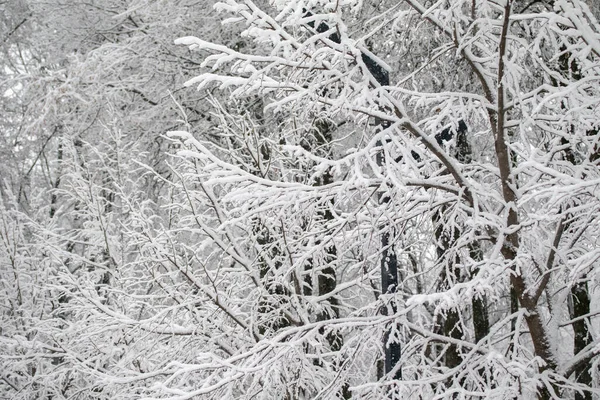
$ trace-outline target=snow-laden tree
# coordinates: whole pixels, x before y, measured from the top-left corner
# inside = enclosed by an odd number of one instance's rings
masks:
[[[0,394],[10,398],[52,398],[119,399],[142,398],[201,399],[560,398],[591,399],[597,388],[596,270],[598,263],[598,91],[600,39],[596,5],[577,1],[500,1],[378,2],[307,0],[229,0],[215,5],[227,24],[217,24],[209,1],[12,1],[2,15],[2,119],[0,185]]]
[[[235,15],[228,22],[246,24],[245,35],[271,50],[257,54],[231,49],[193,36],[177,42],[208,53],[204,64],[214,69],[187,82],[191,86],[231,88],[233,98],[261,97],[274,139],[252,126],[242,126],[229,109],[223,112],[229,137],[258,137],[248,147],[258,165],[240,164],[239,152],[185,133],[173,133],[186,147],[179,185],[185,188],[190,204],[175,203],[190,216],[209,243],[204,251],[214,247],[230,267],[190,268],[213,285],[213,296],[230,301],[229,318],[258,342],[243,353],[249,358],[221,357],[219,388],[255,394],[244,387],[258,379],[262,391],[275,384],[264,371],[283,358],[293,376],[279,377],[282,384],[299,388],[298,397],[332,396],[377,397],[377,389],[399,397],[564,397],[591,398],[596,349],[591,310],[597,260],[597,91],[600,27],[585,3],[577,1],[534,2],[438,2],[429,6],[413,0],[376,6],[353,2],[275,1],[270,8],[231,0],[216,6]],[[379,257],[384,264],[399,259],[399,285],[379,295]],[[303,146],[302,141],[322,119],[336,127],[321,147]],[[377,362],[394,342],[401,346],[401,358],[378,380]],[[336,289],[323,292],[315,289],[314,280],[330,266]],[[264,317],[275,318],[272,332],[259,328]],[[339,335],[339,348],[325,340],[330,331]],[[179,369],[178,373],[206,371],[198,364]],[[272,300],[267,312],[261,307],[264,290]],[[340,310],[319,320],[320,308]],[[232,282],[244,270],[248,284]],[[262,264],[269,264],[270,278],[260,273]],[[321,354],[311,368],[300,360],[313,358]],[[185,393],[209,393],[211,385]],[[269,291],[270,279],[276,279],[277,289]],[[394,239],[382,249],[382,237]],[[381,77],[390,74],[389,85]],[[319,154],[327,146],[334,151]]]
[[[0,249],[0,305],[0,371],[0,394],[9,398],[66,398],[70,396],[117,398],[121,392],[112,389],[103,376],[117,376],[120,363],[132,362],[129,354],[142,355],[138,347],[121,333],[124,326],[116,325],[116,333],[104,327],[95,307],[112,295],[111,307],[124,307],[136,315],[144,307],[111,293],[130,292],[127,278],[119,282],[120,273],[137,275],[139,251],[128,241],[127,228],[134,218],[161,217],[162,184],[150,178],[146,166],[163,175],[169,175],[165,160],[171,145],[160,136],[166,131],[194,125],[199,130],[211,122],[201,95],[182,89],[182,82],[198,70],[199,61],[172,42],[190,26],[203,27],[215,40],[242,47],[244,40],[232,41],[232,30],[224,31],[205,4],[189,1],[167,2],[105,1],[97,2],[25,0],[1,4],[1,65],[0,206],[2,229]],[[125,343],[132,354],[114,351]],[[152,284],[138,288],[145,294],[153,289]],[[152,350],[155,342],[150,341],[141,346]],[[156,355],[164,354],[162,347],[155,347]]]

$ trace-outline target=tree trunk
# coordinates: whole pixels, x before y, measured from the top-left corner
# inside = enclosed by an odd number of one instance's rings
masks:
[[[587,346],[592,343],[592,337],[589,331],[587,319],[582,317],[590,313],[590,299],[588,289],[587,281],[583,281],[572,286],[571,291],[571,297],[573,306],[572,319],[581,318],[572,324],[574,333],[574,354],[576,355],[580,352]],[[575,378],[576,382],[592,388],[591,361],[579,366],[575,372]],[[589,390],[582,393],[576,391],[575,396],[575,400],[592,400],[592,394]]]

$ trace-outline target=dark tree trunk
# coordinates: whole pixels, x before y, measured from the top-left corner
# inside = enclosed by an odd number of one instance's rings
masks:
[[[57,189],[59,188],[61,181],[62,170],[63,154],[63,146],[62,141],[59,141],[57,149],[57,153],[58,169],[56,178],[53,185],[53,190],[51,195],[49,217],[53,218],[56,212],[58,200],[58,196]]]
[[[315,274],[311,273],[315,266],[311,259],[305,267],[306,276],[304,282],[304,293],[312,294],[315,290],[311,275],[316,275],[316,292],[320,297],[334,292],[337,286],[337,276],[335,268],[337,264],[337,248],[333,242],[329,241],[325,248],[324,266]],[[307,150],[324,157],[331,157],[332,132],[336,127],[334,123],[326,119],[317,119],[314,124],[309,136],[302,146]],[[317,321],[323,321],[340,318],[340,305],[339,300],[335,295],[328,299],[324,309],[317,314]],[[340,351],[344,343],[341,333],[330,330],[326,333],[323,327],[319,332],[325,335],[332,352]],[[335,218],[330,209],[333,205],[331,200],[325,200],[317,213],[317,219],[325,226]],[[327,169],[315,182],[315,186],[322,186],[332,183],[334,179],[331,169]],[[348,383],[343,383],[341,390],[341,397],[348,400],[351,396]],[[320,240],[315,243],[320,244]]]
[[[393,295],[396,291],[398,287],[398,262],[396,254],[393,247],[393,234],[389,231],[383,231],[380,238],[381,254],[380,269],[381,267],[381,293],[385,295]],[[398,364],[401,357],[401,344],[394,338],[390,337],[390,331],[393,329],[391,325],[384,334],[383,341],[384,352],[383,371],[386,375],[394,371],[392,378],[398,380],[402,378],[402,372]],[[383,304],[382,311],[382,315],[394,315],[398,309],[395,301],[392,297],[388,304]],[[377,164],[382,167],[385,165],[383,149],[377,155]],[[389,198],[385,193],[380,193],[379,198],[380,204],[384,204],[389,202]]]
[[[483,295],[473,297],[472,302],[473,322],[476,342],[479,342],[489,334],[489,318],[488,313],[487,298]],[[456,159],[465,164],[470,164],[472,161],[472,150],[468,138],[468,127],[464,121],[460,119],[456,133]],[[483,257],[482,251],[479,242],[471,243],[470,250],[470,256],[475,261],[481,261]],[[472,276],[477,274],[479,270],[474,270],[470,272]]]
[[[582,282],[577,283],[571,287],[571,299],[573,306],[571,317],[573,319],[580,318],[590,313],[590,298],[586,279],[585,275]],[[574,335],[574,355],[576,355],[592,342],[592,338],[585,318],[581,318],[572,324]],[[571,74],[572,78],[576,80],[581,79],[581,73],[576,63],[570,61],[571,56],[570,52],[565,51],[565,53],[559,57],[559,64],[563,75]],[[592,365],[592,359],[590,361],[579,366],[575,372],[575,380],[577,383],[592,387],[592,377],[590,372]],[[579,162],[569,140],[564,137],[560,139],[562,145],[570,145],[563,152],[564,158],[571,164],[576,166]],[[589,153],[588,160],[594,164],[600,157],[600,150],[596,143]],[[591,400],[592,396],[591,392],[587,391],[582,393],[576,391],[575,400]],[[593,129],[586,132],[586,136],[596,136],[598,131]],[[557,87],[561,85],[554,79],[553,84]],[[574,126],[570,126],[570,133],[572,134],[574,130]]]
[[[572,317],[573,319],[582,317],[590,313],[590,299],[588,289],[587,281],[583,281],[572,286],[571,291],[571,296],[573,307]],[[574,354],[576,355],[580,352],[587,346],[592,343],[592,338],[589,330],[587,318],[581,318],[572,324],[574,333]],[[592,388],[591,362],[582,364],[575,372],[575,381]],[[592,393],[588,391],[581,393],[576,391],[575,400],[592,400]]]
[[[473,296],[472,303],[473,321],[476,344],[478,343],[486,337],[489,333],[489,321],[487,299],[484,295]],[[479,243],[474,243],[471,247],[470,252],[471,258],[475,261],[482,261],[482,252]],[[473,270],[471,274],[476,275],[479,270]]]
[[[383,232],[381,236],[381,262],[382,294],[390,294],[395,293],[398,285],[398,261],[391,242],[392,236],[389,232]],[[383,344],[385,350],[384,369],[385,373],[389,373],[395,370],[393,379],[401,379],[401,368],[396,368],[401,356],[401,344],[394,340],[390,341],[390,333],[391,327],[384,333]],[[389,86],[389,72],[375,60],[366,53],[362,53],[360,60],[367,69],[363,71],[364,75],[369,74],[382,86]],[[330,32],[330,28],[324,21],[317,24],[314,22],[308,22],[307,27],[319,33]],[[391,301],[387,308],[383,306],[383,311],[384,315],[389,315],[388,311],[394,314],[397,310],[397,306],[394,301]],[[383,151],[379,151],[376,157],[378,166],[383,167],[385,162]],[[328,36],[330,40],[335,43],[341,43],[341,39],[338,33],[334,31]],[[381,129],[385,129],[388,126],[382,121],[376,121],[376,125]],[[380,194],[379,203],[385,203],[389,202],[389,198]],[[303,9],[304,17],[307,18],[313,16],[310,10]],[[377,144],[381,148],[381,142]]]
[[[382,249],[381,260],[382,293],[387,294],[392,294],[396,292],[398,284],[398,263],[396,255],[390,242],[390,233],[386,232],[381,235],[381,245]],[[401,344],[396,340],[390,337],[391,326],[384,334],[383,343],[385,351],[384,368],[384,372],[387,374],[395,371],[392,379],[401,379],[402,375],[400,368],[396,368],[401,356]],[[397,303],[392,299],[387,307],[385,305],[382,309],[382,315],[394,315],[397,311]]]
[[[445,208],[441,208],[432,218],[435,229],[435,236],[437,244],[437,259],[446,265],[441,276],[441,289],[446,290],[463,279],[469,279],[478,272],[471,270],[471,276],[461,276],[460,272],[456,266],[460,263],[457,255],[447,255],[448,251],[451,251],[462,232],[455,224],[453,228],[444,221]],[[456,146],[454,156],[458,161],[467,164],[472,163],[472,151],[467,137],[468,127],[464,121],[460,120],[456,129],[449,127],[438,133],[435,137],[437,142],[442,146],[447,142],[455,139]],[[472,299],[473,321],[476,343],[489,334],[489,322],[486,297],[477,296]],[[459,309],[455,308],[447,311],[443,324],[443,334],[454,339],[464,339],[464,333],[462,329]],[[449,368],[454,368],[462,363],[462,357],[456,345],[452,344],[447,348],[445,356],[445,365]],[[473,243],[470,247],[470,257],[476,261],[482,258],[481,250],[478,243]]]
[[[444,220],[444,214],[447,209],[443,207],[434,214],[432,220],[435,232],[437,259],[443,265],[443,269],[440,275],[440,290],[445,291],[449,289],[461,280],[460,272],[456,266],[459,262],[456,256],[447,254],[451,250],[459,236],[461,232],[456,228],[448,228]],[[463,329],[461,325],[460,310],[456,307],[447,310],[442,326],[442,333],[446,336],[460,340],[464,339]],[[447,345],[444,361],[447,368],[456,368],[462,361],[462,356],[456,344]]]
[[[393,230],[384,228],[380,238],[381,254],[380,264],[381,272],[381,293],[391,295],[397,292],[398,284],[398,260],[393,245],[394,237]],[[402,379],[402,371],[398,364],[401,357],[401,343],[396,339],[391,337],[390,333],[393,329],[391,325],[384,334],[383,341],[384,352],[383,373],[388,374],[393,372],[392,379],[398,380]],[[373,59],[366,54],[361,54],[361,60],[364,64],[369,72],[380,86],[389,86],[389,73]],[[396,313],[398,309],[397,305],[393,297],[389,303],[382,307],[382,315],[392,315]],[[383,148],[376,154],[376,161],[378,166],[384,168],[386,163]],[[389,203],[390,199],[388,195],[384,193],[379,193],[379,203],[384,204]],[[376,120],[377,130],[385,130],[388,126],[386,122],[380,120]],[[377,147],[382,148],[383,144],[380,140]]]

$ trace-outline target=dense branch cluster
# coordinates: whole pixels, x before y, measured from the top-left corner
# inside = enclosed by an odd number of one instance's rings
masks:
[[[23,399],[443,399],[591,398],[599,393],[596,269],[599,265],[600,155],[600,28],[597,5],[580,0],[488,1],[225,0],[221,2],[116,0],[95,1],[21,0],[5,5],[0,20],[0,127],[0,398]]]

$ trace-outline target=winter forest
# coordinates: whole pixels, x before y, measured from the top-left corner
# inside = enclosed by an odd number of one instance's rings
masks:
[[[596,0],[115,0],[0,0],[0,399],[171,399],[318,400],[341,399],[599,399],[600,391],[600,3]]]

